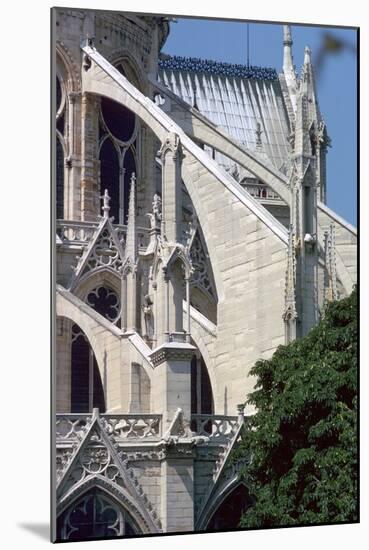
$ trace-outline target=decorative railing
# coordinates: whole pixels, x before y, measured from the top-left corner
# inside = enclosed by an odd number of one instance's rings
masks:
[[[99,222],[94,222],[63,220],[56,220],[56,232],[61,241],[66,244],[84,245],[90,241],[99,225]],[[137,233],[138,245],[141,249],[146,248],[149,240],[149,234],[150,230],[147,228],[139,227]],[[120,242],[125,243],[127,231],[127,225],[119,224],[114,224],[114,227]]]
[[[210,439],[227,440],[235,435],[239,425],[239,421],[237,416],[213,415],[192,414],[191,417],[191,430],[199,435],[203,435],[212,438]]]
[[[249,194],[255,198],[262,199],[281,200],[278,194],[273,191],[269,186],[265,185],[257,184],[259,185],[245,184],[245,189]]]
[[[119,415],[101,414],[99,417],[102,424],[107,433],[118,440],[127,439],[131,439],[160,438],[162,428],[161,415],[153,414],[123,414]],[[85,435],[92,421],[92,414],[83,414],[76,413],[72,414],[56,414],[56,438],[57,442],[68,442],[81,441]]]
[[[205,73],[215,75],[230,77],[234,77],[250,79],[277,80],[278,76],[274,68],[227,63],[206,59],[188,57],[172,56],[165,54],[159,59],[159,69],[167,69],[175,71],[185,71],[199,73]]]
[[[91,239],[99,224],[96,222],[70,221],[68,220],[57,220],[56,225],[56,232],[61,241],[70,244],[74,243],[79,245],[86,243]]]

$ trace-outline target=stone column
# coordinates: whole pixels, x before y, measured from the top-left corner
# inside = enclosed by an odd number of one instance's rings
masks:
[[[127,331],[132,332],[136,331],[137,327],[137,271],[136,266],[129,269],[126,276],[127,294]]]
[[[182,206],[181,172],[182,154],[181,147],[179,138],[177,134],[170,133],[160,149],[159,153],[162,163],[162,236],[170,243],[181,242]]]
[[[164,532],[185,532],[194,530],[194,474],[192,450],[190,446],[186,445],[179,446],[178,451],[167,452],[166,459],[161,462],[161,521]]]
[[[81,101],[82,97],[80,92],[70,92],[68,95],[68,132],[67,136],[68,144],[68,155],[65,159],[65,187],[66,191],[65,196],[65,215],[66,219],[75,220],[79,220],[81,216],[80,189],[81,171],[81,144],[80,140],[81,134]]]
[[[197,348],[188,343],[170,342],[156,348],[150,355],[155,368],[155,374],[153,406],[154,410],[160,411],[163,416],[163,434],[168,429],[179,407],[183,412],[183,421],[186,426],[190,426],[191,408],[191,359]]]
[[[127,278],[125,273],[123,273],[121,277],[121,329],[124,333],[127,329]]]
[[[100,194],[99,190],[100,180],[100,162],[98,158],[98,142],[99,120],[99,113],[100,99],[92,95],[84,93],[82,97],[82,117],[81,138],[82,142],[81,177],[81,218],[86,221],[95,220],[99,212],[99,198]]]
[[[191,326],[190,297],[190,277],[187,273],[185,278],[186,292],[186,300],[187,308],[186,329],[186,341],[190,343],[191,335]]]
[[[178,260],[170,268],[166,270],[164,279],[166,283],[167,290],[166,295],[167,314],[166,323],[166,335],[168,336],[167,341],[171,340],[172,338],[176,339],[175,334],[182,334],[184,338],[183,325],[183,286],[184,276],[181,264]]]

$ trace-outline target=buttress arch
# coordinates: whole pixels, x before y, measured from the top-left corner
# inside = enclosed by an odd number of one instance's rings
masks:
[[[169,134],[164,124],[160,122],[151,112],[151,101],[147,98],[141,99],[141,93],[133,85],[128,82],[131,92],[129,93],[97,66],[93,61],[89,70],[83,70],[83,91],[93,94],[106,97],[122,105],[131,111],[154,133],[162,144]],[[216,241],[213,235],[216,235],[216,227],[210,229],[210,223],[206,213],[201,203],[201,199],[189,168],[196,160],[184,146],[184,156],[182,164],[181,173],[182,179],[186,187],[199,219],[201,227],[206,236],[206,244],[209,254],[210,260],[213,270],[215,283],[219,302],[223,301],[224,297],[224,291],[220,272],[217,260]],[[124,78],[117,69],[110,67],[111,72],[116,72],[117,78]],[[103,73],[104,78],[101,78]]]
[[[57,293],[56,306],[56,312],[57,318],[64,318],[68,319],[80,327],[80,328],[84,333],[91,347],[96,359],[100,374],[101,379],[104,380],[106,367],[104,357],[104,350],[102,350],[94,333],[94,328],[87,317],[83,312],[79,311],[77,307],[73,307],[73,305],[66,301],[61,305],[61,301]]]

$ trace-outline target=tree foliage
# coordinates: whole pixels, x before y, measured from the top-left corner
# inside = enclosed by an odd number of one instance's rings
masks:
[[[240,526],[249,528],[272,526],[347,522],[353,522],[358,520],[357,499],[357,293],[355,289],[349,298],[331,304],[327,307],[324,318],[307,336],[288,345],[279,347],[271,359],[258,361],[249,373],[257,377],[255,390],[248,399],[248,403],[255,405],[257,412],[251,420],[252,429],[247,432],[236,455],[251,455],[251,464],[241,472],[256,502],[242,517]]]

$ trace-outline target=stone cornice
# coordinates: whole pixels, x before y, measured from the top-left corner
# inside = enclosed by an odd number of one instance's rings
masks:
[[[162,363],[166,361],[189,361],[192,357],[196,350],[196,348],[190,344],[186,343],[179,343],[173,342],[171,343],[166,343],[161,346],[157,348],[150,354],[150,358],[154,367],[158,366]]]

